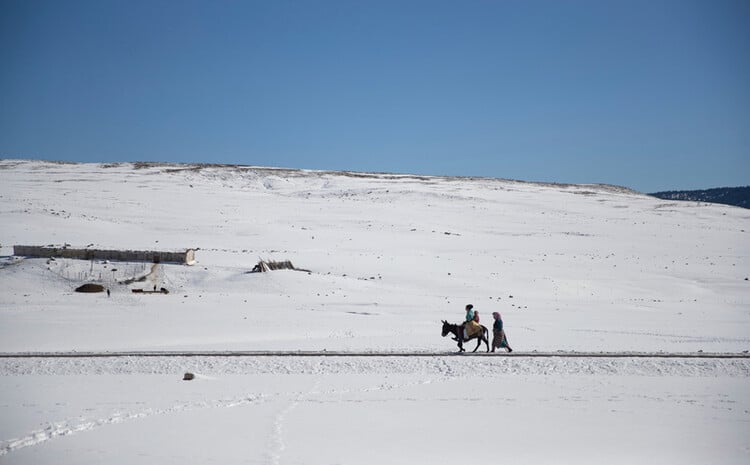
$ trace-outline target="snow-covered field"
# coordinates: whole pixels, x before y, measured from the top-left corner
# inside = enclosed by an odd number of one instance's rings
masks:
[[[545,185],[501,180],[334,173],[240,167],[138,164],[96,165],[0,160],[0,353],[0,463],[171,463],[348,464],[485,462],[490,463],[747,463],[750,459],[750,358],[527,358],[535,352],[704,353],[743,354],[750,349],[750,211],[726,206],[667,202],[612,186]],[[195,266],[112,262],[12,258],[14,244],[149,250],[197,249]],[[487,326],[494,310],[502,313],[514,355],[454,356],[455,342],[440,336],[441,320],[460,322],[466,303],[473,303]],[[263,351],[398,352],[425,354],[417,357],[375,356],[170,356],[173,351]],[[162,357],[14,358],[9,353],[163,351]],[[259,259],[290,260],[303,271],[249,272]],[[102,282],[112,294],[78,294],[72,289],[85,282]],[[167,288],[170,294],[135,294],[130,290],[152,288]],[[146,282],[119,283],[146,274]],[[197,374],[194,381],[181,381],[187,371]]]

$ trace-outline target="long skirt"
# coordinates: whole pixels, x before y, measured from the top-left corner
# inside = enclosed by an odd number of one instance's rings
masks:
[[[492,347],[493,349],[498,348],[508,348],[508,343],[507,338],[504,329],[500,331],[493,331],[493,336]]]

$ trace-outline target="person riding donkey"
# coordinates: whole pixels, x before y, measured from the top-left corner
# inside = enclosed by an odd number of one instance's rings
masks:
[[[468,341],[477,338],[477,345],[473,352],[476,352],[482,342],[484,342],[488,352],[490,351],[488,333],[488,329],[479,324],[479,314],[473,309],[473,305],[469,304],[466,307],[466,316],[464,322],[460,324],[453,324],[449,323],[445,320],[442,321],[443,325],[441,334],[444,337],[449,334],[453,335],[452,339],[458,342],[459,351],[464,352],[463,344]]]
[[[464,339],[468,339],[474,335],[482,331],[482,327],[479,323],[479,316],[478,311],[475,311],[472,304],[467,304],[466,307],[466,314],[464,326]]]

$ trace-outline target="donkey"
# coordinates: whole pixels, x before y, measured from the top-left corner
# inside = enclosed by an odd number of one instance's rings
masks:
[[[487,352],[489,352],[488,330],[485,326],[481,325],[481,330],[480,332],[465,339],[464,336],[464,325],[458,325],[449,323],[443,319],[442,336],[445,337],[450,333],[454,335],[454,339],[458,341],[458,345],[460,352],[465,352],[463,346],[463,342],[473,339],[478,339],[477,345],[472,352],[476,352],[483,341],[487,348]]]

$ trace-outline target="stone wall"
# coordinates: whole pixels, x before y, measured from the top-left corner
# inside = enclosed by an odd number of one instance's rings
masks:
[[[176,252],[158,251],[118,250],[86,249],[79,249],[67,247],[54,247],[36,246],[14,245],[14,255],[36,258],[68,258],[86,260],[96,259],[101,260],[128,261],[141,261],[157,263],[172,263],[187,264],[191,265],[195,263],[195,251],[191,249]]]

